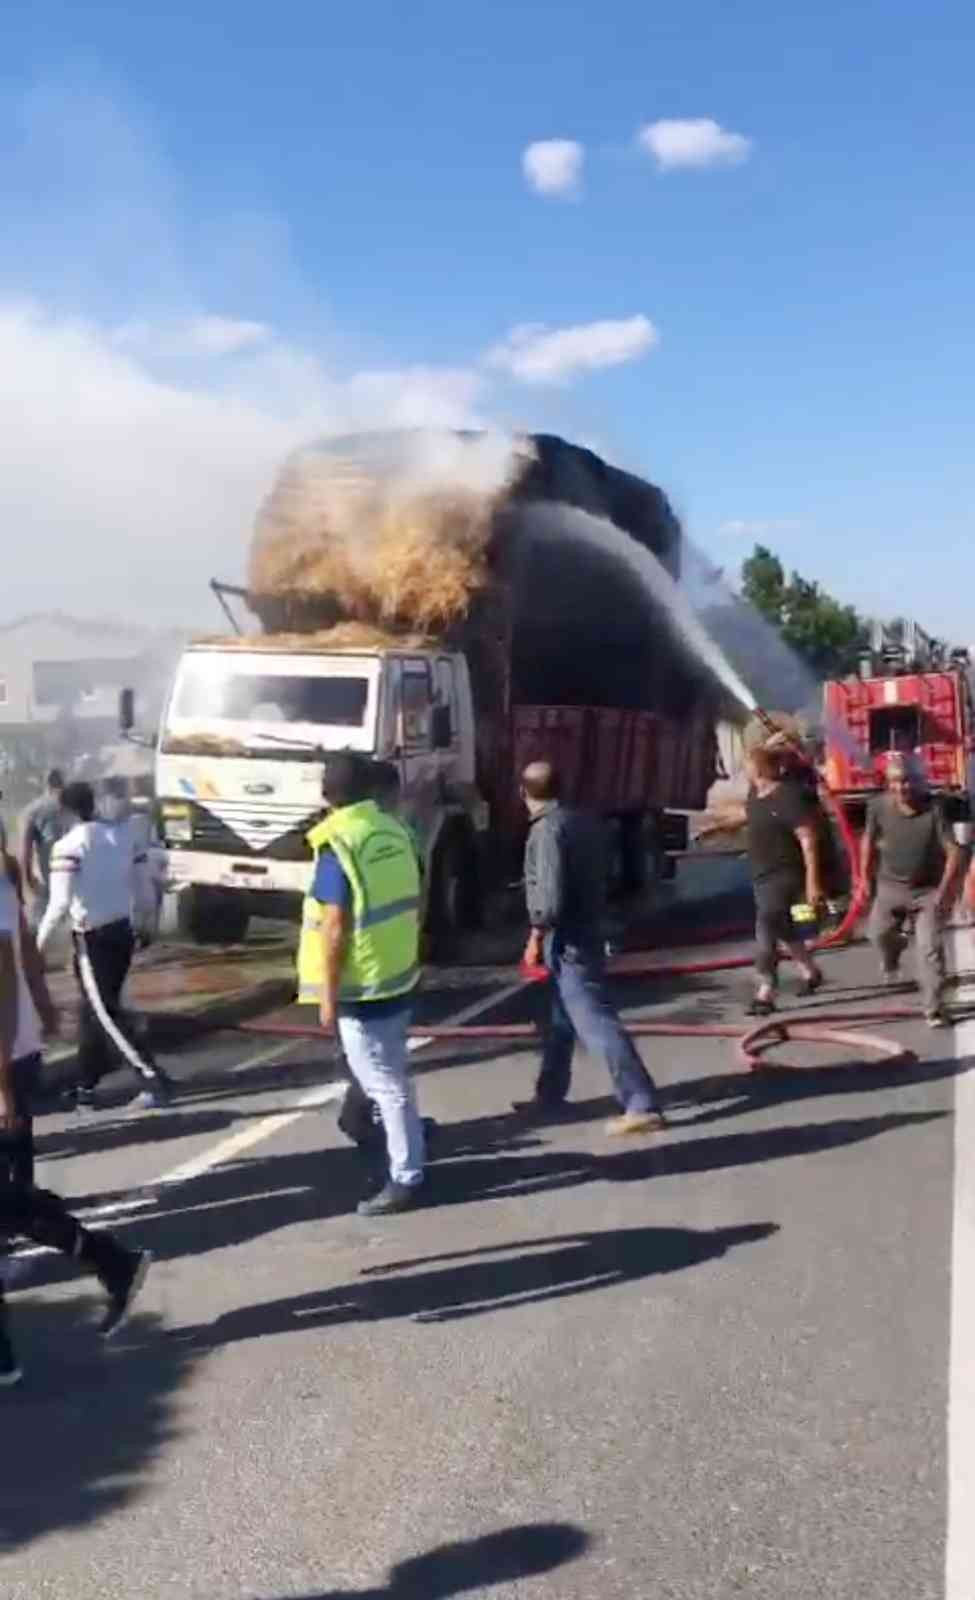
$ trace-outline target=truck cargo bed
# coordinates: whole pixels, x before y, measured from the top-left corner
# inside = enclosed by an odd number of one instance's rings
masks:
[[[510,798],[517,807],[516,779],[531,760],[552,759],[561,774],[565,800],[606,815],[634,814],[671,807],[694,809],[702,807],[715,772],[715,744],[705,712],[677,722],[648,711],[601,707],[519,705],[512,709],[512,772],[516,781]]]

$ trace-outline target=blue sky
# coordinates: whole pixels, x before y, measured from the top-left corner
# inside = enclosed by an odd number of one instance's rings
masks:
[[[969,610],[975,575],[972,500],[972,9],[959,3],[824,4],[815,14],[757,0],[670,8],[633,4],[370,5],[171,3],[155,17],[125,4],[16,3],[7,11],[0,77],[0,172],[10,228],[0,262],[0,359],[13,384],[0,413],[0,518],[29,530],[32,553],[5,584],[5,614],[42,604],[183,616],[213,568],[241,570],[247,523],[278,454],[310,431],[360,422],[482,419],[561,430],[648,474],[670,491],[696,541],[732,570],[757,538],[868,611],[913,610],[926,628],[975,641]],[[710,165],[664,165],[637,136],[648,125],[704,119],[746,142]],[[540,195],[521,170],[526,147],[556,138],[582,147],[576,193]],[[527,326],[582,331],[553,345],[511,331]]]

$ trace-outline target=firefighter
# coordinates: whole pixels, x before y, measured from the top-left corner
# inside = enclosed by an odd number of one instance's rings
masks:
[[[141,1109],[163,1109],[172,1099],[167,1077],[154,1063],[120,1015],[120,998],[138,938],[148,943],[155,904],[144,851],[139,850],[127,821],[95,818],[95,796],[89,783],[77,782],[65,789],[64,804],[77,822],[52,851],[50,900],[38,933],[38,945],[42,952],[58,924],[68,918],[73,934],[75,969],[81,992],[78,1063],[80,1083],[73,1096],[77,1109],[94,1109],[96,1085],[112,1063],[113,1051],[117,1051],[143,1084],[132,1105]]]

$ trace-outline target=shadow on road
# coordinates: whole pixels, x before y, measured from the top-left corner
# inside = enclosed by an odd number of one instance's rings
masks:
[[[24,1303],[19,1297],[11,1303],[9,1324],[27,1372],[22,1388],[3,1392],[0,1406],[3,1446],[0,1467],[0,1555],[52,1533],[76,1530],[122,1508],[142,1492],[155,1456],[178,1433],[174,1398],[196,1360],[196,1352],[160,1337],[156,1318],[141,1317],[133,1321],[124,1346],[106,1348],[85,1316],[94,1303],[86,1300],[43,1304]]]
[[[235,1309],[209,1323],[177,1330],[170,1338],[197,1350],[284,1333],[357,1320],[377,1321],[407,1318],[421,1322],[453,1321],[506,1308],[534,1304],[611,1287],[630,1281],[677,1272],[724,1255],[731,1248],[762,1241],[778,1231],[775,1223],[757,1223],[705,1230],[670,1227],[645,1227],[539,1238],[404,1261],[385,1267],[364,1269],[356,1281],[329,1290]]]
[[[187,1110],[178,1104],[170,1111],[116,1117],[111,1111],[100,1112],[88,1119],[74,1119],[59,1132],[40,1132],[35,1139],[38,1160],[53,1161],[114,1151],[134,1145],[155,1146],[174,1140],[223,1132],[235,1125],[246,1114],[215,1110]]]
[[[942,1060],[889,1065],[855,1062],[805,1068],[771,1068],[761,1071],[724,1073],[683,1081],[660,1090],[666,1110],[704,1106],[696,1115],[681,1119],[680,1127],[701,1127],[755,1110],[820,1098],[869,1093],[952,1079],[965,1069],[965,1063],[954,1057]]]
[[[393,1566],[386,1587],[366,1590],[330,1590],[305,1596],[300,1600],[440,1600],[547,1573],[579,1557],[590,1543],[587,1534],[570,1524],[548,1523],[517,1527],[442,1546]]]
[[[807,1155],[854,1144],[903,1128],[918,1126],[941,1119],[948,1113],[935,1111],[911,1113],[894,1113],[856,1119],[844,1119],[672,1142],[624,1151],[600,1161],[601,1175],[610,1181],[630,1181],[692,1173],[700,1173]]]
[[[555,1147],[543,1141],[544,1129],[526,1129],[511,1118],[485,1117],[453,1125],[443,1131],[440,1157],[430,1170],[430,1201],[434,1208],[509,1200],[601,1182],[631,1182],[725,1169],[818,1154],[940,1119],[947,1113],[933,1110],[814,1122],[693,1138],[672,1137],[605,1153],[586,1147]],[[367,1172],[353,1147],[329,1148],[257,1157],[223,1165],[171,1189],[157,1190],[154,1204],[132,1218],[132,1239],[162,1260],[179,1259],[244,1244],[282,1229],[351,1214],[368,1185]],[[48,1255],[25,1262],[23,1287],[66,1276],[64,1265]],[[604,1100],[577,1103],[574,1118],[581,1124],[605,1108]],[[589,1126],[580,1129],[579,1145],[590,1145]]]

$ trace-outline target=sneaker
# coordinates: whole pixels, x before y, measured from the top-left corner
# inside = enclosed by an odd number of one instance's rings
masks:
[[[604,1131],[608,1137],[621,1137],[659,1133],[667,1130],[667,1123],[662,1113],[658,1112],[626,1111],[621,1115],[611,1119],[605,1124]]]
[[[9,1388],[17,1386],[22,1380],[23,1374],[12,1346],[5,1326],[0,1321],[0,1388]]]
[[[81,1115],[87,1115],[99,1110],[95,1089],[74,1086],[65,1091],[64,1098],[65,1108]]]
[[[901,976],[899,967],[881,966],[880,973],[881,984],[886,987],[895,987],[901,983]]]
[[[109,1303],[99,1329],[101,1336],[106,1339],[112,1337],[123,1325],[130,1314],[135,1301],[143,1286],[152,1261],[152,1251],[144,1250],[136,1253],[126,1252],[125,1264],[115,1272],[105,1275],[102,1280],[108,1294]]]
[[[358,1215],[365,1217],[385,1216],[409,1210],[418,1204],[423,1194],[424,1184],[407,1186],[389,1179],[382,1189],[375,1195],[360,1202],[357,1208]]]
[[[172,1104],[172,1096],[169,1086],[163,1079],[156,1083],[137,1093],[134,1098],[127,1103],[126,1109],[132,1111],[148,1111],[169,1109]]]
[[[925,1021],[928,1027],[932,1029],[941,1029],[949,1026],[949,1020],[943,1010],[938,1008],[925,1013]]]

